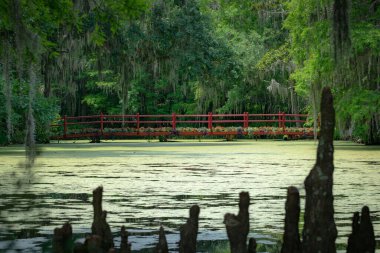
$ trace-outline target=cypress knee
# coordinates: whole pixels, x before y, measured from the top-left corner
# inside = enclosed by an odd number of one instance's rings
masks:
[[[85,241],[85,247],[87,251],[85,252],[90,253],[103,253],[104,251],[102,248],[102,237],[97,235],[90,235],[92,236],[88,236]]]
[[[254,238],[250,238],[249,240],[248,249],[248,253],[256,253],[257,244],[255,239]]]
[[[360,243],[358,235],[359,235],[359,221],[360,217],[359,212],[355,212],[352,219],[352,233],[349,235],[348,240],[347,253],[358,253],[359,251],[359,243]]]
[[[154,252],[157,253],[168,253],[168,247],[166,238],[164,229],[161,225],[159,232],[159,240],[155,248]]]
[[[193,205],[190,209],[189,213],[190,213],[189,218],[186,223],[180,228],[180,233],[179,252],[182,253],[196,253],[196,246],[198,230],[199,217],[200,209],[198,205]]]
[[[71,249],[72,229],[71,225],[67,222],[60,228],[56,228],[54,229],[53,242],[53,246],[52,251],[55,253],[62,253],[69,252],[73,251]]]
[[[285,226],[283,238],[283,244],[281,249],[281,253],[300,253],[300,239],[298,225],[299,221],[300,209],[300,198],[298,189],[292,186],[287,189],[287,198],[285,206],[286,211],[285,218]]]
[[[376,243],[375,239],[373,226],[371,221],[369,208],[365,205],[362,209],[360,220],[359,233],[359,243],[360,241],[359,248],[359,252],[368,253],[374,253],[375,251]]]
[[[352,224],[352,232],[349,237],[348,240],[347,253],[375,253],[376,244],[373,226],[371,221],[369,208],[367,206],[363,206],[360,218],[358,211],[354,213]]]
[[[114,245],[112,233],[109,225],[106,221],[107,216],[107,212],[102,210],[102,199],[103,187],[100,186],[93,191],[93,202],[92,202],[94,210],[94,217],[92,227],[92,234],[95,235],[99,236],[101,239],[101,247],[104,251],[108,251],[110,249],[114,247]]]
[[[125,226],[122,226],[121,229],[121,238],[120,249],[120,253],[131,253],[131,245],[128,241],[128,233],[125,228]]]
[[[231,253],[247,253],[248,249],[247,244],[247,236],[249,232],[249,210],[248,210],[250,203],[250,198],[248,192],[240,192],[239,208],[239,212],[237,216],[229,213],[225,214],[224,221],[226,227],[227,233],[229,240]]]

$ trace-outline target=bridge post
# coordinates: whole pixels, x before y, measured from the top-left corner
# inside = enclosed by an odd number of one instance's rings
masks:
[[[172,113],[172,129],[175,130],[176,128],[176,113]]]
[[[248,117],[248,112],[244,112],[244,128],[248,128],[249,124],[248,119],[249,115]]]
[[[67,115],[64,115],[63,119],[64,123],[63,121],[64,129],[64,138],[66,138],[67,134]]]
[[[138,112],[136,115],[136,122],[137,134],[139,134],[140,122],[140,115]]]
[[[286,127],[286,123],[285,125],[286,122],[286,119],[285,112],[282,112],[282,129],[284,133],[285,131]]]
[[[213,116],[212,112],[209,112],[208,115],[208,128],[212,133],[212,114]]]
[[[278,113],[278,128],[281,128],[282,126],[282,115],[280,111]]]
[[[103,131],[104,127],[103,129],[104,120],[104,116],[102,112],[101,111],[100,118],[100,125],[101,135],[103,135]]]

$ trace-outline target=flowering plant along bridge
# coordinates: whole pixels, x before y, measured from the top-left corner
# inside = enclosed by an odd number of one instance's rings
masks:
[[[306,121],[308,115],[304,114],[288,114],[281,112],[274,114],[250,114],[246,112],[241,114],[215,114],[211,113],[205,114],[181,115],[175,113],[167,115],[142,115],[138,114],[130,115],[106,115],[102,114],[98,115],[70,117],[64,116],[51,125],[53,134],[52,139],[60,140],[89,138],[106,139],[128,137],[179,136],[233,136],[237,135],[262,136],[280,136],[287,135],[295,138],[309,136],[313,136],[313,129],[306,127],[296,127],[296,125],[303,125]]]

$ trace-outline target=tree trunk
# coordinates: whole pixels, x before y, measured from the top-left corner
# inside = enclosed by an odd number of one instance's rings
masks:
[[[51,71],[51,66],[52,62],[49,60],[49,56],[47,52],[43,57],[42,63],[41,63],[43,79],[44,79],[44,97],[49,98],[51,95]]]
[[[337,232],[334,218],[333,195],[333,173],[334,169],[333,160],[333,141],[335,122],[335,112],[333,106],[333,100],[330,88],[324,88],[321,101],[321,126],[320,137],[317,154],[317,159],[316,163],[305,180],[306,200],[305,204],[304,227],[303,232],[302,253],[336,253],[335,241],[337,236]]]
[[[313,126],[314,140],[317,140],[318,132],[317,134],[318,126],[318,102],[320,101],[319,96],[319,85],[317,84],[312,84],[311,93],[311,98],[313,110],[313,117],[314,121]]]
[[[370,120],[369,122],[368,139],[366,142],[367,145],[373,145],[380,144],[380,135],[379,133],[380,131],[378,122],[376,120],[376,115],[373,115]]]
[[[27,166],[31,168],[34,164],[36,153],[36,142],[35,138],[36,134],[36,128],[34,114],[33,104],[35,101],[35,95],[36,75],[34,67],[34,64],[31,64],[30,68],[29,93],[29,100],[27,117],[26,122],[26,127],[25,146],[27,161]]]
[[[7,37],[6,37],[3,44],[3,76],[4,82],[3,93],[5,97],[6,117],[6,124],[7,128],[6,132],[7,140],[7,144],[10,144],[12,141],[13,128],[12,119],[12,85],[10,77],[10,67],[11,63],[9,54],[10,50],[8,39]]]

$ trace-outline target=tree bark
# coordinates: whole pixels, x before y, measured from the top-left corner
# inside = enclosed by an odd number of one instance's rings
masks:
[[[333,160],[333,140],[335,121],[335,112],[333,106],[333,99],[330,88],[323,88],[321,103],[321,126],[320,137],[317,154],[317,162],[307,177],[305,181],[306,198],[303,233],[302,252],[307,253],[336,253],[335,241],[337,236],[337,232],[334,218],[333,195],[333,173],[334,169]]]
[[[5,98],[6,116],[6,123],[7,129],[6,133],[7,139],[7,144],[10,144],[12,141],[13,128],[12,119],[12,86],[10,74],[10,67],[11,63],[10,56],[10,47],[8,39],[8,38],[7,34],[4,39],[3,48],[3,76],[4,82],[3,93]]]
[[[168,247],[166,238],[164,229],[161,225],[159,232],[159,240],[155,248],[154,253],[168,253]]]
[[[54,229],[53,242],[52,249],[53,253],[62,253],[71,252],[72,250],[71,246],[72,232],[72,228],[70,224],[69,223],[65,223],[61,228],[56,228]]]
[[[198,205],[195,205],[190,208],[190,213],[189,211],[190,216],[186,223],[180,229],[180,233],[179,252],[182,253],[196,253],[196,246],[198,230],[198,224],[200,209]]]
[[[249,213],[248,209],[250,204],[250,198],[248,192],[241,192],[240,195],[239,208],[239,212],[237,216],[229,213],[225,214],[224,221],[227,230],[227,234],[229,239],[231,253],[248,253],[247,242],[247,238],[249,231]]]
[[[95,235],[99,236],[101,239],[101,246],[103,250],[108,251],[109,249],[114,247],[113,237],[111,231],[109,224],[106,221],[107,212],[102,210],[102,199],[103,187],[100,186],[93,191],[93,202],[92,202],[94,210],[94,217],[92,225],[92,234]]]
[[[287,198],[285,206],[286,211],[285,218],[285,226],[283,238],[283,244],[281,249],[281,253],[299,253],[301,250],[301,246],[298,225],[299,221],[300,209],[300,198],[298,188],[290,186],[287,191]]]
[[[131,253],[131,243],[128,242],[128,233],[125,228],[125,226],[122,226],[121,229],[121,236],[120,251],[118,252],[123,253]]]

